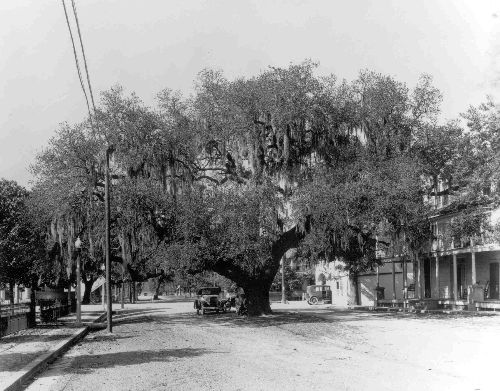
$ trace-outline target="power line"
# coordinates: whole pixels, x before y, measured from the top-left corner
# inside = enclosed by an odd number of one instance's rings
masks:
[[[84,85],[82,78],[81,72],[75,45],[71,27],[69,20],[67,11],[65,3],[65,0],[61,0],[63,6],[66,19],[69,32],[73,49],[74,57],[78,75],[83,92],[85,97],[86,103],[88,109],[89,117],[91,125],[92,127],[92,116],[88,98]]]
[[[111,283],[111,264],[110,241],[110,190],[109,159],[113,149],[109,144],[106,150],[105,171],[105,238],[106,282],[107,310],[107,331],[112,333],[112,316]],[[90,95],[94,112],[94,118],[97,126],[98,124],[98,120],[91,85],[84,49],[83,42],[79,25],[75,2],[72,0],[72,6],[80,42],[89,90]],[[79,66],[77,66],[80,79],[86,98],[87,99],[87,97],[81,78]],[[71,37],[76,59],[76,52],[73,38],[70,30]],[[66,15],[66,19],[68,20],[64,0],[62,0]],[[91,120],[92,131],[94,131],[94,127]],[[89,104],[87,100],[87,105],[90,114]]]
[[[94,113],[94,118],[96,123],[97,129],[98,127],[98,122],[96,109],[94,100],[93,93],[90,80],[88,68],[85,54],[83,42],[81,33],[79,23],[76,7],[75,2],[74,0],[71,0],[72,4],[73,11],[76,23],[80,44],[82,52],[84,65],[86,74],[87,82],[89,88],[89,92],[91,99],[93,109]]]

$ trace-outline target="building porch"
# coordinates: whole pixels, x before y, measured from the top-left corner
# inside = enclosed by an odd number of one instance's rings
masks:
[[[436,299],[440,308],[468,309],[472,310],[481,309],[500,309],[500,294],[499,290],[500,272],[500,248],[494,248],[490,246],[478,246],[465,249],[457,249],[444,252],[435,252],[417,261],[416,268],[416,297],[423,299]]]

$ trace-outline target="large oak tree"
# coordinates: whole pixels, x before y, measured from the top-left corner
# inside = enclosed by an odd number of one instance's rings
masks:
[[[64,127],[37,161],[38,189],[46,195],[53,224],[60,228],[52,238],[63,248],[66,237],[66,262],[71,262],[72,242],[76,233],[86,235],[88,248],[99,242],[98,221],[89,216],[98,216],[102,208],[103,163],[106,150],[111,151],[113,259],[135,278],[166,274],[170,269],[193,273],[210,270],[230,279],[246,290],[252,315],[270,312],[268,292],[281,260],[289,249],[308,243],[311,250],[322,256],[342,257],[353,271],[361,271],[374,265],[375,236],[382,222],[397,234],[404,228],[408,237],[413,219],[420,212],[419,173],[413,146],[424,128],[431,125],[441,96],[432,86],[429,77],[424,77],[413,91],[391,77],[365,71],[354,82],[340,81],[333,77],[317,77],[314,63],[307,62],[285,68],[272,68],[254,77],[229,81],[219,72],[207,70],[200,73],[193,96],[187,99],[169,90],[160,92],[156,110],[147,107],[134,95],[126,96],[119,87],[103,93],[95,129],[87,123]]]

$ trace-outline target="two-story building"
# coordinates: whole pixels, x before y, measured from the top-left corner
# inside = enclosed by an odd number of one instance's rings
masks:
[[[418,254],[409,255],[407,251],[378,251],[377,255],[383,264],[375,270],[363,273],[358,278],[357,287],[341,269],[339,261],[319,263],[316,268],[316,283],[331,285],[334,304],[345,306],[356,304],[356,289],[358,289],[359,304],[366,306],[408,305],[431,309],[436,308],[475,309],[500,309],[499,283],[500,279],[500,244],[496,235],[486,232],[470,237],[453,238],[451,231],[452,223],[460,213],[454,198],[443,191],[445,187],[441,182],[437,192],[426,200],[432,212],[430,218],[432,237],[428,246]],[[475,213],[485,215],[490,227],[496,226],[500,221],[500,209],[493,209],[482,206],[469,213],[472,217]]]

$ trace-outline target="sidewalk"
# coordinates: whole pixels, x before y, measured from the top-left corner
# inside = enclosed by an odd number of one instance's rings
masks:
[[[82,324],[79,328],[76,324],[76,314],[71,314],[59,319],[57,323],[48,325],[41,325],[36,328],[23,330],[17,333],[0,338],[0,390],[16,390],[24,383],[79,340],[85,336],[88,331],[90,325],[104,320],[106,315],[101,306],[82,306]]]

